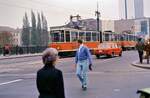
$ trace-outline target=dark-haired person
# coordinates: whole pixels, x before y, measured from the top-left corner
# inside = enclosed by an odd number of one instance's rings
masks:
[[[47,48],[43,53],[42,60],[43,58],[44,67],[37,72],[37,79],[36,77],[37,88],[39,92],[39,98],[65,98],[64,88],[63,77],[62,72],[59,70],[55,68],[56,63],[58,54],[58,51],[56,49],[52,48]]]
[[[142,38],[139,38],[137,44],[136,43],[136,48],[138,52],[141,65],[143,62],[143,57],[144,45],[144,41],[143,43]]]
[[[82,89],[85,90],[87,89],[87,73],[88,69],[92,70],[91,65],[92,67],[92,63],[91,54],[88,48],[89,47],[87,47],[84,45],[82,40],[78,40],[78,45],[79,47],[77,52],[76,53],[75,59],[76,67],[76,73],[82,85]]]

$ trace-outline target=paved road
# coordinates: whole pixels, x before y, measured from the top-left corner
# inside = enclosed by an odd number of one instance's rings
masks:
[[[75,73],[75,70],[73,66],[74,64],[74,58],[67,58],[59,60],[58,63],[57,67],[62,70],[64,74],[64,78],[65,88],[66,98],[138,98],[138,96],[136,93],[137,89],[141,88],[150,87],[150,72],[149,70],[133,67],[130,63],[138,59],[138,54],[134,51],[127,51],[129,52],[124,52],[122,57],[108,58],[96,59],[93,55],[94,66],[93,71],[88,73],[89,75],[89,83],[88,90],[86,91],[82,91],[81,88],[80,84],[74,73]],[[17,59],[4,61],[6,60],[0,61],[0,98],[37,98],[38,94],[36,87],[35,81],[36,73],[37,70],[42,67],[42,64],[41,57],[30,57],[32,58]]]

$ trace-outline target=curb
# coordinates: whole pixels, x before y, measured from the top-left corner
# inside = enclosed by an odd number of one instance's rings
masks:
[[[133,61],[135,62],[131,63],[131,65],[137,67],[145,69],[150,69],[150,64],[144,65],[146,64],[138,64],[138,61]]]
[[[33,54],[29,55],[17,55],[19,56],[15,55],[17,56],[4,57],[0,58],[0,60],[9,59],[21,58],[28,57],[29,57],[42,56],[42,54]]]

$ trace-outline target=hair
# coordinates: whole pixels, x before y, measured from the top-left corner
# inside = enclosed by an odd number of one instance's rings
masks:
[[[46,65],[53,66],[54,63],[57,59],[58,55],[58,51],[54,48],[48,48],[43,51],[42,59],[44,64]]]
[[[83,42],[83,40],[79,39],[78,38],[78,43],[82,44]]]
[[[141,41],[142,39],[143,38],[138,38],[138,41]]]

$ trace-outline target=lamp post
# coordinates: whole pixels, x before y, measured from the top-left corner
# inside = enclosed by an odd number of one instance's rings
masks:
[[[99,22],[100,12],[98,10],[98,2],[97,5],[97,11],[95,11],[95,15],[97,16],[97,31],[100,32],[100,43],[102,43],[102,33],[99,28]]]

